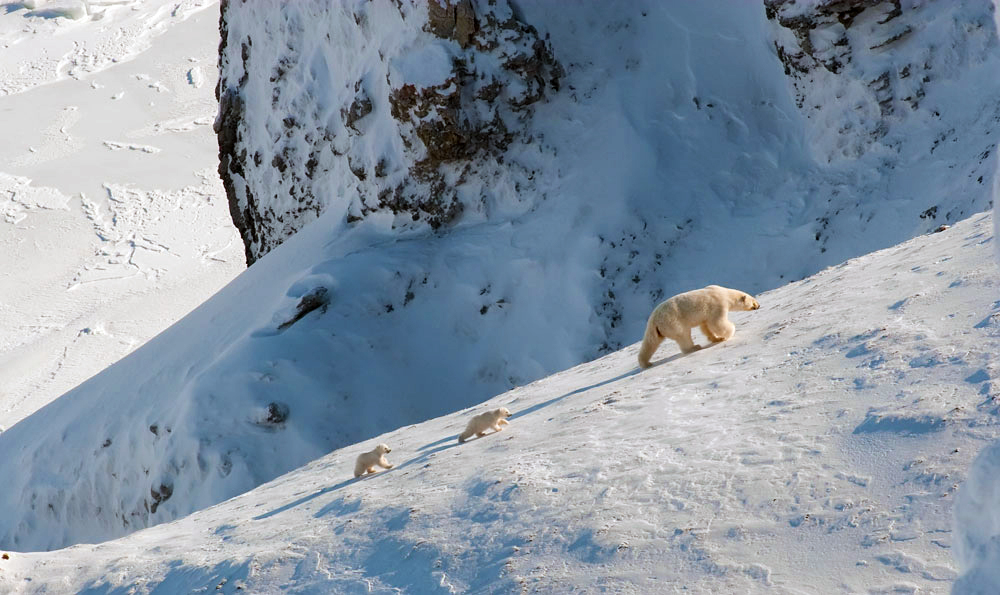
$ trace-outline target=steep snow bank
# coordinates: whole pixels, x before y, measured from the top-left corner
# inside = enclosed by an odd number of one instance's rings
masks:
[[[442,233],[405,224],[389,209],[371,209],[361,220],[347,220],[359,188],[313,187],[313,193],[336,203],[195,312],[123,361],[0,436],[0,477],[13,478],[0,499],[0,545],[26,551],[108,538],[177,517],[231,497],[338,447],[464,407],[638,339],[652,305],[667,295],[712,281],[754,292],[932,226],[917,213],[917,201],[953,198],[984,207],[989,195],[967,173],[980,171],[987,189],[993,161],[967,161],[969,148],[986,144],[998,80],[981,74],[997,65],[996,42],[984,43],[967,68],[943,71],[924,99],[946,105],[939,121],[916,121],[891,168],[880,149],[829,165],[811,160],[804,117],[798,112],[761,7],[748,3],[629,2],[581,4],[571,11],[556,3],[523,3],[517,21],[534,24],[567,72],[558,92],[534,103],[528,136],[512,140],[496,177],[470,176],[455,187],[496,197],[497,213],[485,208]],[[395,73],[426,83],[444,71],[417,69],[401,57],[422,47],[432,57],[461,48],[461,41],[422,32],[413,4],[376,1],[336,4],[331,10],[348,18],[344,35],[305,39],[317,68],[286,72],[285,80],[301,82],[343,71],[320,66],[330,56],[366,55],[380,89],[393,89]],[[282,36],[309,29],[316,3],[229,3],[233,21],[254,34],[251,56],[293,57]],[[363,121],[390,123],[391,104],[372,95],[372,111],[357,120],[351,147],[381,147],[395,137],[364,128]],[[914,18],[959,22],[980,18],[984,5],[971,2],[914,6]],[[288,103],[288,112],[243,121],[281,139],[286,117],[314,126],[317,106]],[[962,45],[964,38],[948,27],[927,27],[935,44]],[[364,24],[384,13],[398,36],[384,39]],[[954,127],[956,141],[929,155],[938,126]],[[921,52],[927,40],[915,34],[897,45],[899,51]],[[269,144],[260,139],[249,149],[260,149],[262,168],[275,161]],[[931,368],[950,360],[937,345],[923,361]],[[313,138],[343,173],[345,157]],[[374,62],[381,46],[397,51],[395,63]],[[339,120],[349,98],[320,112]],[[270,97],[244,100],[247,107],[271,109]],[[302,86],[274,88],[309,102]],[[95,457],[97,466],[63,457],[66,452]],[[365,154],[367,172],[377,170],[378,153]],[[880,409],[865,428],[884,429]],[[495,15],[515,15],[512,8],[498,0]],[[290,28],[265,27],[279,15]],[[983,89],[982,94],[953,92],[958,87]]]
[[[989,216],[980,215],[946,230],[830,268],[808,279],[760,295],[761,310],[732,315],[738,333],[732,340],[680,358],[674,345],[664,345],[648,371],[636,369],[636,345],[495,397],[481,406],[392,431],[330,453],[248,493],[187,517],[96,546],[80,545],[53,553],[17,553],[0,562],[0,591],[295,593],[689,592],[715,593],[944,593],[956,576],[952,550],[963,537],[952,532],[952,501],[976,452],[1000,437],[998,420],[1000,328]],[[503,432],[458,445],[456,437],[472,414],[500,405],[515,413]],[[393,469],[361,480],[352,479],[354,457],[379,441],[391,444]],[[286,428],[245,441],[262,453],[273,446],[286,458],[298,453],[276,436],[299,430],[304,422],[293,403]],[[379,407],[407,407],[406,396],[387,395]],[[276,251],[313,248],[297,236]],[[144,362],[122,362],[134,374]],[[96,465],[111,461],[112,444]],[[189,425],[176,424],[173,435],[189,431]],[[164,506],[186,495],[178,488]],[[48,464],[57,469],[65,454]]]

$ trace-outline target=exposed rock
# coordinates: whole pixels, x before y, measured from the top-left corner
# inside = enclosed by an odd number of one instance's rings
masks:
[[[173,485],[169,482],[160,483],[158,487],[154,486],[150,488],[151,503],[149,505],[149,513],[154,515],[161,503],[169,499],[173,493]]]
[[[973,161],[968,157],[984,150],[982,146],[960,145],[954,128],[941,124],[933,92],[939,87],[946,93],[959,73],[988,59],[997,44],[990,3],[961,0],[951,3],[904,3],[899,0],[822,0],[812,3],[790,0],[764,0],[765,15],[773,24],[775,51],[794,90],[796,102],[807,122],[807,136],[817,162],[830,164],[855,160],[870,153],[881,156],[883,168],[893,168],[902,148],[913,142],[911,119],[927,132],[929,155],[948,143],[948,151],[968,154],[952,156],[952,164]],[[939,214],[936,206],[918,213],[922,222],[913,222],[929,231],[936,217],[952,222],[975,209],[967,203]],[[816,219],[816,240],[822,245],[826,240],[828,223],[842,214],[843,206],[831,207],[829,211]],[[951,43],[941,43],[941,31],[951,32]],[[869,215],[857,212],[858,219],[864,222]],[[980,177],[974,172],[967,174],[972,182]],[[1000,113],[1000,102],[989,111]]]
[[[879,7],[885,9],[877,22],[881,25],[885,25],[902,14],[900,0],[826,0],[804,9],[793,0],[764,0],[765,11],[768,19],[793,32],[798,44],[792,51],[776,42],[779,57],[785,65],[786,75],[794,71],[807,72],[819,65],[834,73],[838,73],[844,65],[851,60],[851,48],[847,33],[859,15],[869,9]],[[813,40],[813,33],[822,33],[825,38],[823,47],[817,48]],[[893,34],[889,39],[899,39],[903,35]],[[889,41],[880,45],[888,45]]]
[[[276,429],[287,421],[291,410],[287,404],[280,402],[270,402],[267,406],[263,415],[255,423],[261,426],[269,427]]]
[[[467,48],[471,42],[477,28],[475,14],[470,0],[459,0],[455,2],[449,2],[445,0],[428,0],[428,19],[425,29],[439,37],[456,41],[463,48]]]
[[[283,322],[277,327],[279,331],[284,330],[300,320],[309,313],[318,309],[325,312],[330,302],[329,290],[325,287],[317,287],[305,294],[300,300],[296,307],[296,312],[287,320]]]
[[[468,183],[509,167],[504,156],[513,143],[535,143],[527,131],[537,103],[558,90],[563,71],[550,46],[529,23],[523,23],[505,0],[474,2],[470,0],[378,0],[352,8],[313,0],[287,4],[267,16],[275,21],[258,45],[284,50],[257,55],[250,32],[235,28],[245,4],[223,0],[221,7],[219,114],[215,126],[220,146],[220,171],[229,199],[231,215],[244,240],[248,265],[335,204],[343,208],[345,222],[355,223],[377,213],[393,213],[395,227],[426,226],[437,230],[457,222],[465,212],[489,210],[489,192]],[[342,57],[360,63],[356,72],[337,69],[325,57],[348,51],[344,38],[368,39],[376,18],[385,19],[394,10],[402,24],[399,48],[372,48],[379,56],[376,64],[353,55]],[[381,152],[370,150],[367,134],[378,129]],[[325,18],[344,28],[339,38],[326,33]],[[331,115],[329,102],[341,102]],[[407,67],[407,59],[420,67]],[[383,26],[400,26],[399,20]],[[395,143],[385,134],[396,134]]]

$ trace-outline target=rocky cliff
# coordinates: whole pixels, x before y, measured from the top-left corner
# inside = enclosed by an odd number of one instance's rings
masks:
[[[530,206],[530,196],[518,205],[497,205],[486,182],[501,170],[518,170],[503,158],[512,143],[531,144],[534,105],[559,89],[563,71],[549,44],[504,1],[473,4],[471,0],[387,3],[271,2],[268,8],[255,7],[253,14],[266,20],[245,27],[246,3],[223,0],[221,18],[219,113],[216,125],[220,147],[220,170],[229,198],[232,216],[244,239],[248,264],[253,262],[331,206],[343,209],[346,222],[355,222],[375,214],[392,215],[394,227],[439,229],[462,216],[482,217],[500,208],[518,212]],[[530,180],[534,172],[518,171],[522,180]]]

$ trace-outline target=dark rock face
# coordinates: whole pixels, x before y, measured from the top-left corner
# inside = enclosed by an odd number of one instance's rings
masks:
[[[295,312],[289,318],[278,325],[277,330],[281,331],[286,329],[294,324],[311,312],[319,309],[324,314],[330,303],[330,293],[327,287],[317,287],[303,295],[296,307]]]
[[[892,32],[870,49],[885,47],[911,33],[912,27],[906,24],[899,26],[891,22],[903,14],[899,0],[826,0],[805,12],[789,14],[793,10],[799,10],[794,0],[764,0],[765,9],[768,19],[793,32],[799,48],[789,48],[776,42],[776,49],[788,75],[794,72],[807,73],[818,65],[836,74],[851,58],[852,49],[847,33],[857,17],[867,10],[881,8],[881,14],[875,17],[877,24]],[[813,32],[826,32],[834,34],[829,48],[817,48],[812,39]]]
[[[282,402],[270,402],[266,407],[264,414],[255,422],[259,425],[267,427],[276,428],[282,426],[289,416],[290,412],[290,407],[286,404]]]
[[[173,484],[168,481],[166,481],[150,488],[150,499],[147,503],[149,514],[155,514],[159,506],[173,495]]]
[[[536,104],[558,89],[563,71],[547,43],[503,1],[474,3],[470,0],[415,2],[378,1],[351,11],[341,5],[310,1],[275,6],[267,15],[269,40],[257,40],[258,54],[251,32],[234,26],[251,11],[259,18],[261,8],[226,0],[221,3],[219,111],[215,126],[220,148],[220,173],[228,195],[232,217],[244,240],[248,265],[334,205],[342,210],[344,222],[355,223],[376,214],[392,214],[394,227],[426,226],[436,230],[456,223],[466,211],[489,211],[489,197],[466,184],[471,177],[488,177],[491,171],[509,167],[503,156],[513,142],[533,142],[526,132]],[[377,47],[377,59],[367,53],[348,68],[333,65],[329,57],[339,58],[353,40],[370,36],[373,27],[399,26],[408,43],[389,51]],[[324,21],[346,30],[340,37],[310,32]],[[405,63],[409,53],[427,51],[428,60],[413,59],[420,67]],[[380,153],[370,149],[374,134],[379,134]],[[385,24],[387,8],[396,11],[396,20]]]
[[[909,118],[936,119],[941,115],[925,103],[931,89],[985,58],[995,41],[994,27],[987,3],[957,1],[947,6],[924,3],[903,3],[899,0],[823,0],[813,5],[792,0],[764,0],[765,15],[774,24],[776,53],[793,85],[796,102],[806,117],[822,123],[814,129],[818,159],[830,162],[856,158],[874,149],[897,152],[903,143],[890,133]],[[953,42],[942,41],[942,31],[947,31]],[[837,115],[834,110],[855,112],[851,114]],[[956,45],[942,47],[942,42]]]
[[[804,9],[791,0],[764,0],[766,15],[778,28],[793,35],[776,35],[775,48],[787,75],[793,80],[797,105],[808,114],[816,110],[815,89],[825,87],[818,78],[827,77],[846,82],[859,79],[865,89],[862,121],[857,122],[866,138],[858,138],[843,156],[853,158],[868,150],[871,145],[886,136],[893,119],[904,115],[899,111],[903,103],[910,110],[917,110],[926,92],[925,85],[930,79],[927,72],[932,66],[925,61],[885,60],[883,55],[908,39],[915,29],[910,21],[922,19],[918,9],[903,11],[900,0],[827,0]],[[875,66],[874,62],[881,62],[875,70],[869,70],[869,64]],[[831,162],[839,156],[825,155]],[[852,133],[857,132],[858,126],[852,126]]]

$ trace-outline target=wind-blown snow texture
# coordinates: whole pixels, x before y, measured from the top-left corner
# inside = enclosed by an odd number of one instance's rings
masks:
[[[242,245],[228,215],[224,188],[217,176],[217,147],[211,126],[218,107],[213,95],[217,58],[218,4],[212,0],[89,1],[87,15],[72,19],[61,15],[83,1],[0,2],[0,144],[0,430],[5,429],[123,357],[190,311],[243,270]]]
[[[926,86],[920,111],[940,105],[934,118],[917,111],[861,153],[829,163],[814,158],[823,141],[797,106],[772,41],[776,25],[753,3],[729,3],[715,10],[693,3],[584,3],[569,11],[561,4],[524,4],[518,19],[535,25],[566,70],[559,94],[535,103],[531,139],[514,140],[503,155],[511,169],[467,184],[495,195],[502,217],[483,209],[440,235],[419,227],[399,228],[393,213],[375,210],[348,224],[349,189],[315,188],[313,192],[339,201],[191,315],[118,364],[0,435],[0,477],[11,478],[0,498],[0,545],[26,551],[110,538],[185,515],[250,489],[329,451],[399,427],[451,412],[637,339],[652,305],[673,292],[712,282],[756,292],[938,224],[918,215],[933,204],[958,205],[938,217],[986,207],[994,161],[977,159],[990,136],[999,80],[985,74],[998,66],[988,4],[948,2],[906,8],[927,26],[896,42],[893,50],[929,60],[938,84]],[[403,55],[414,49],[397,41],[425,42],[427,52],[456,48],[424,31],[420,19],[400,20],[394,2],[358,2],[346,26],[377,35],[383,17],[394,21],[384,45]],[[277,4],[233,3],[246,13],[228,24],[254,28],[257,56],[282,48],[261,11]],[[304,2],[280,4],[290,22],[327,22]],[[388,122],[389,104],[372,96],[372,111],[359,121]],[[963,59],[937,63],[924,52],[928,44],[956,51]],[[248,112],[271,110],[270,98],[245,98]],[[398,68],[426,83],[444,71]],[[259,142],[264,165],[271,163],[269,143]],[[379,151],[358,156],[377,169]],[[284,105],[299,122],[313,116]],[[352,32],[330,40],[363,40]],[[323,101],[336,98],[308,87]]]
[[[52,553],[17,553],[0,563],[0,591],[113,593],[192,592],[310,593],[673,592],[726,593],[945,593],[957,575],[951,549],[972,532],[952,533],[952,501],[976,452],[998,437],[1000,306],[989,216],[978,215],[947,230],[844,263],[799,282],[759,295],[762,310],[731,315],[738,329],[734,339],[683,357],[664,346],[647,372],[636,370],[636,345],[503,394],[475,408],[395,430],[334,451],[250,492],[179,520],[100,545],[80,545]],[[207,408],[168,423],[155,409],[185,410],[192,402],[184,397],[169,405],[133,398],[123,419],[161,420],[160,439],[147,430],[130,455],[139,460],[166,443],[165,425],[174,433],[216,441],[211,425],[192,430]],[[294,401],[284,430],[220,428],[249,434],[232,440],[265,460],[272,447],[286,457],[297,454],[286,436],[300,433],[311,412],[297,413],[308,397]],[[256,265],[216,299],[237,304],[246,277],[321,245],[326,229],[312,225]],[[455,438],[472,414],[501,405],[515,413],[503,432],[459,445]],[[141,357],[189,344],[182,333],[168,333],[103,375],[108,388],[151,363]],[[377,442],[389,443],[394,468],[357,481],[352,478],[354,458]],[[95,455],[100,465],[113,465],[128,428],[107,426],[91,413],[92,439],[111,434],[115,442]],[[215,393],[240,411],[239,394],[248,386],[231,381],[215,383]],[[995,448],[970,485],[995,486]],[[81,459],[75,452],[47,462],[53,476],[71,477],[62,466]],[[986,528],[996,514],[968,507],[966,520]],[[41,411],[28,422],[58,426],[59,406]],[[180,325],[207,323],[211,303]],[[189,497],[177,474],[171,500]],[[383,403],[405,408],[406,400],[397,394]],[[87,386],[75,395],[82,413]],[[167,361],[162,381],[176,373]],[[23,432],[16,441],[34,448]],[[303,395],[313,386],[300,377]],[[234,463],[230,475],[247,473]]]

